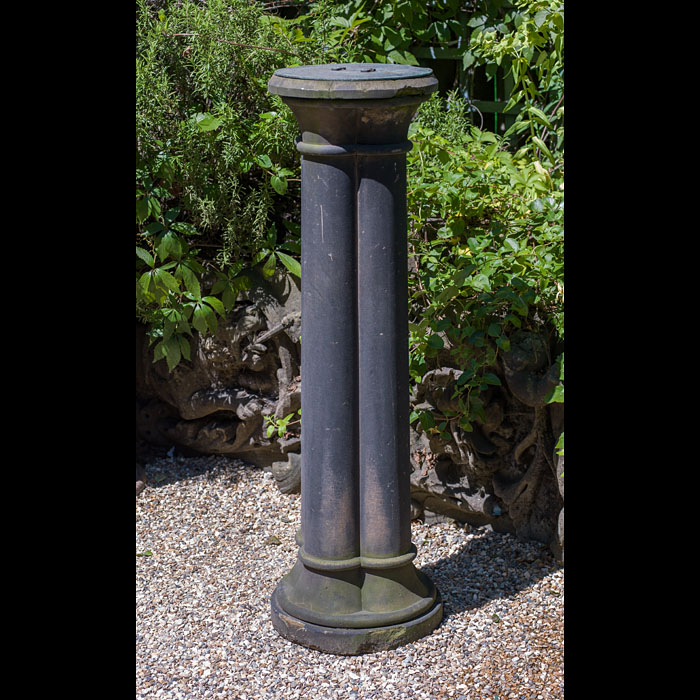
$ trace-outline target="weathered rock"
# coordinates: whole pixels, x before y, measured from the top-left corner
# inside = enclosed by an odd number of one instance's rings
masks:
[[[301,493],[301,455],[298,453],[289,453],[286,461],[278,461],[273,463],[271,469],[272,473],[276,480],[277,485],[283,493]]]
[[[204,336],[195,334],[191,342],[191,361],[183,361],[170,373],[164,360],[153,363],[143,327],[137,329],[137,436],[158,444],[172,444],[205,454],[230,454],[267,468],[286,453],[299,448],[299,441],[287,440],[283,450],[279,440],[265,436],[265,417],[283,417],[300,407],[299,347],[301,302],[298,282],[290,275],[278,275],[270,280],[253,275],[253,288],[242,294],[239,302],[229,317],[220,320],[217,334]]]
[[[142,466],[138,463],[136,463],[136,497],[145,489],[146,485],[146,477],[145,472]]]
[[[412,439],[412,464],[411,487],[415,510],[428,520],[439,516],[479,525],[490,525],[494,530],[511,532],[524,539],[535,539],[549,544],[558,558],[563,559],[563,477],[552,456],[554,443],[563,430],[563,405],[546,403],[558,379],[559,366],[549,363],[549,350],[542,337],[534,333],[517,333],[511,342],[511,352],[504,353],[503,364],[497,371],[505,380],[502,386],[495,386],[479,395],[484,404],[484,416],[475,423],[471,432],[465,432],[454,420],[448,420],[442,435],[436,429],[427,435],[419,424]],[[433,411],[444,416],[444,412],[458,409],[454,390],[462,373],[458,368],[441,367],[426,373],[422,381],[414,390],[412,401],[414,408]]]

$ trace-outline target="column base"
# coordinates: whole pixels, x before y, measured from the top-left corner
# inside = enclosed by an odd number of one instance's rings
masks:
[[[281,636],[300,645],[323,652],[339,655],[357,655],[393,649],[412,642],[432,632],[442,620],[442,602],[438,592],[434,603],[428,611],[414,619],[386,626],[367,628],[350,628],[330,627],[311,623],[292,616],[281,608],[278,602],[276,588],[271,598],[271,617],[273,626]]]

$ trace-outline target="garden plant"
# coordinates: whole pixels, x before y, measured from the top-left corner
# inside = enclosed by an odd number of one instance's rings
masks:
[[[563,403],[564,341],[564,168],[563,3],[555,0],[471,1],[359,0],[295,3],[293,12],[280,11],[291,4],[242,0],[137,1],[136,142],[136,313],[148,329],[154,362],[165,362],[170,370],[190,360],[190,337],[216,332],[219,320],[233,309],[240,292],[250,286],[251,269],[271,277],[279,267],[299,277],[300,158],[294,146],[296,123],[288,108],[267,90],[267,81],[276,68],[295,65],[361,61],[419,64],[415,47],[441,45],[462,48],[461,70],[465,75],[480,67],[490,79],[507,74],[513,86],[505,109],[516,116],[506,131],[493,132],[462,86],[451,86],[421,105],[408,135],[414,145],[408,156],[408,235],[410,257],[410,377],[415,384],[431,370],[446,365],[463,370],[454,389],[454,409],[440,413],[414,408],[410,419],[427,431],[445,434],[451,422],[468,432],[483,414],[482,392],[503,382],[497,369],[499,356],[510,349],[514,332],[535,331],[547,339],[551,363],[558,363],[561,380],[547,400]],[[268,436],[300,417],[269,421]],[[563,452],[563,433],[554,439]]]

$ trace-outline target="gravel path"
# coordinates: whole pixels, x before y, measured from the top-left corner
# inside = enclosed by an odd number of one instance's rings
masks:
[[[137,699],[330,700],[559,700],[563,698],[563,631],[564,571],[541,544],[519,542],[515,537],[449,523],[432,524],[412,523],[413,540],[418,550],[415,565],[427,572],[440,591],[444,606],[444,620],[432,634],[399,649],[354,657],[335,656],[307,649],[281,638],[271,626],[268,600],[280,577],[292,567],[298,550],[293,537],[300,521],[300,497],[280,494],[272,475],[240,461],[222,457],[193,458],[157,458],[145,465],[148,485],[136,500],[137,601],[136,640],[137,658],[136,695]]]

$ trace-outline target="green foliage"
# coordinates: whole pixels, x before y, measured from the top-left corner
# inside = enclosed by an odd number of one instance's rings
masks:
[[[456,91],[445,97],[434,95],[422,105],[408,135],[415,145],[408,157],[409,244],[416,264],[411,281],[410,373],[415,382],[432,368],[446,365],[462,369],[454,395],[459,410],[441,416],[415,410],[410,417],[431,432],[445,433],[450,421],[470,432],[475,418],[484,417],[480,393],[500,382],[494,371],[499,353],[510,349],[509,337],[515,329],[537,330],[550,336],[552,348],[564,342],[563,226],[564,205],[563,52],[563,4],[547,0],[517,0],[513,3],[474,3],[468,24],[471,29],[464,65],[481,64],[492,77],[500,65],[513,75],[514,87],[507,108],[519,108],[514,124],[503,137],[473,126],[468,104]],[[561,382],[554,390],[549,402],[563,402],[563,352],[560,358]],[[563,451],[563,435],[557,446]]]
[[[281,439],[286,435],[289,425],[298,424],[302,421],[300,419],[293,421],[291,420],[297,415],[301,416],[301,408],[298,411],[290,414],[280,419],[278,419],[273,416],[264,416],[264,422],[266,426],[266,435],[269,439],[276,432]]]
[[[263,13],[261,5],[244,0],[172,1],[157,11],[145,0],[137,1],[136,122],[136,288],[137,316],[148,323],[155,361],[165,359],[171,371],[183,359],[189,359],[191,333],[216,332],[218,319],[231,309],[240,291],[250,286],[246,270],[264,260],[263,274],[274,273],[273,264],[278,260],[298,276],[298,240],[289,221],[295,217],[299,189],[288,195],[289,182],[298,182],[299,160],[294,144],[297,129],[289,110],[278,98],[267,94],[267,80],[272,72],[292,59],[303,62],[310,57],[282,40],[273,18]]]
[[[533,156],[549,169],[563,168],[564,114],[563,98],[564,15],[563,2],[559,0],[515,0],[500,22],[489,22],[487,15],[476,15],[470,23],[474,26],[470,39],[470,53],[493,72],[497,66],[505,67],[515,83],[506,110],[516,107],[520,108],[515,122],[505,135],[509,137],[525,134],[520,143],[531,150]]]
[[[563,340],[563,3],[552,0],[475,1],[436,0],[427,7],[414,0],[318,0],[297,18],[287,19],[263,12],[261,3],[233,0],[167,2],[160,12],[139,0],[137,16],[136,268],[137,314],[149,323],[155,359],[165,359],[170,370],[189,358],[191,334],[215,331],[220,318],[232,308],[240,291],[250,286],[248,274],[253,265],[270,277],[280,264],[299,277],[299,159],[293,144],[298,128],[289,109],[265,88],[270,75],[277,67],[315,63],[363,61],[418,63],[412,47],[434,45],[463,49],[462,68],[484,66],[491,77],[498,67],[511,73],[515,86],[508,105],[519,111],[505,137],[474,127],[471,108],[462,95],[434,96],[421,106],[409,135],[415,146],[408,156],[409,247],[415,264],[410,287],[410,373],[416,382],[431,368],[444,365],[461,368],[456,394],[459,410],[447,416],[415,411],[410,415],[428,430],[446,433],[451,421],[468,431],[483,412],[480,393],[500,382],[495,370],[499,353],[509,349],[509,335],[518,328],[548,332],[555,344]],[[292,415],[280,421],[268,420],[268,431],[285,430]],[[563,380],[550,401],[563,401]]]
[[[428,4],[414,0],[350,0],[346,2],[336,2],[312,3],[318,7],[322,7],[328,17],[327,26],[332,30],[327,35],[328,55],[333,56],[339,44],[344,51],[352,53],[352,60],[382,63],[399,63],[415,65],[420,63],[413,52],[417,46],[436,45],[451,48],[466,44],[466,21],[470,4],[453,0],[435,0]]]
[[[430,369],[443,365],[462,368],[455,395],[460,410],[445,418],[458,422],[461,428],[470,432],[475,417],[484,417],[480,393],[501,382],[494,372],[498,353],[510,349],[509,335],[516,329],[543,330],[558,339],[563,339],[563,184],[524,148],[513,156],[503,138],[470,125],[468,106],[455,92],[446,98],[435,95],[422,105],[409,133],[414,146],[408,157],[409,177],[408,202],[410,235],[409,240],[416,265],[411,282],[410,373],[416,382]],[[427,429],[445,427],[430,425],[430,419],[416,415]]]
[[[339,62],[354,62],[364,60],[361,51],[361,27],[371,21],[369,17],[362,15],[362,3],[340,3],[335,0],[319,0],[308,3],[308,10],[296,18],[288,19],[272,16],[270,19],[276,32],[283,38],[288,46],[299,47],[305,54],[306,59],[302,61],[290,61],[287,65],[314,64],[321,64]]]

